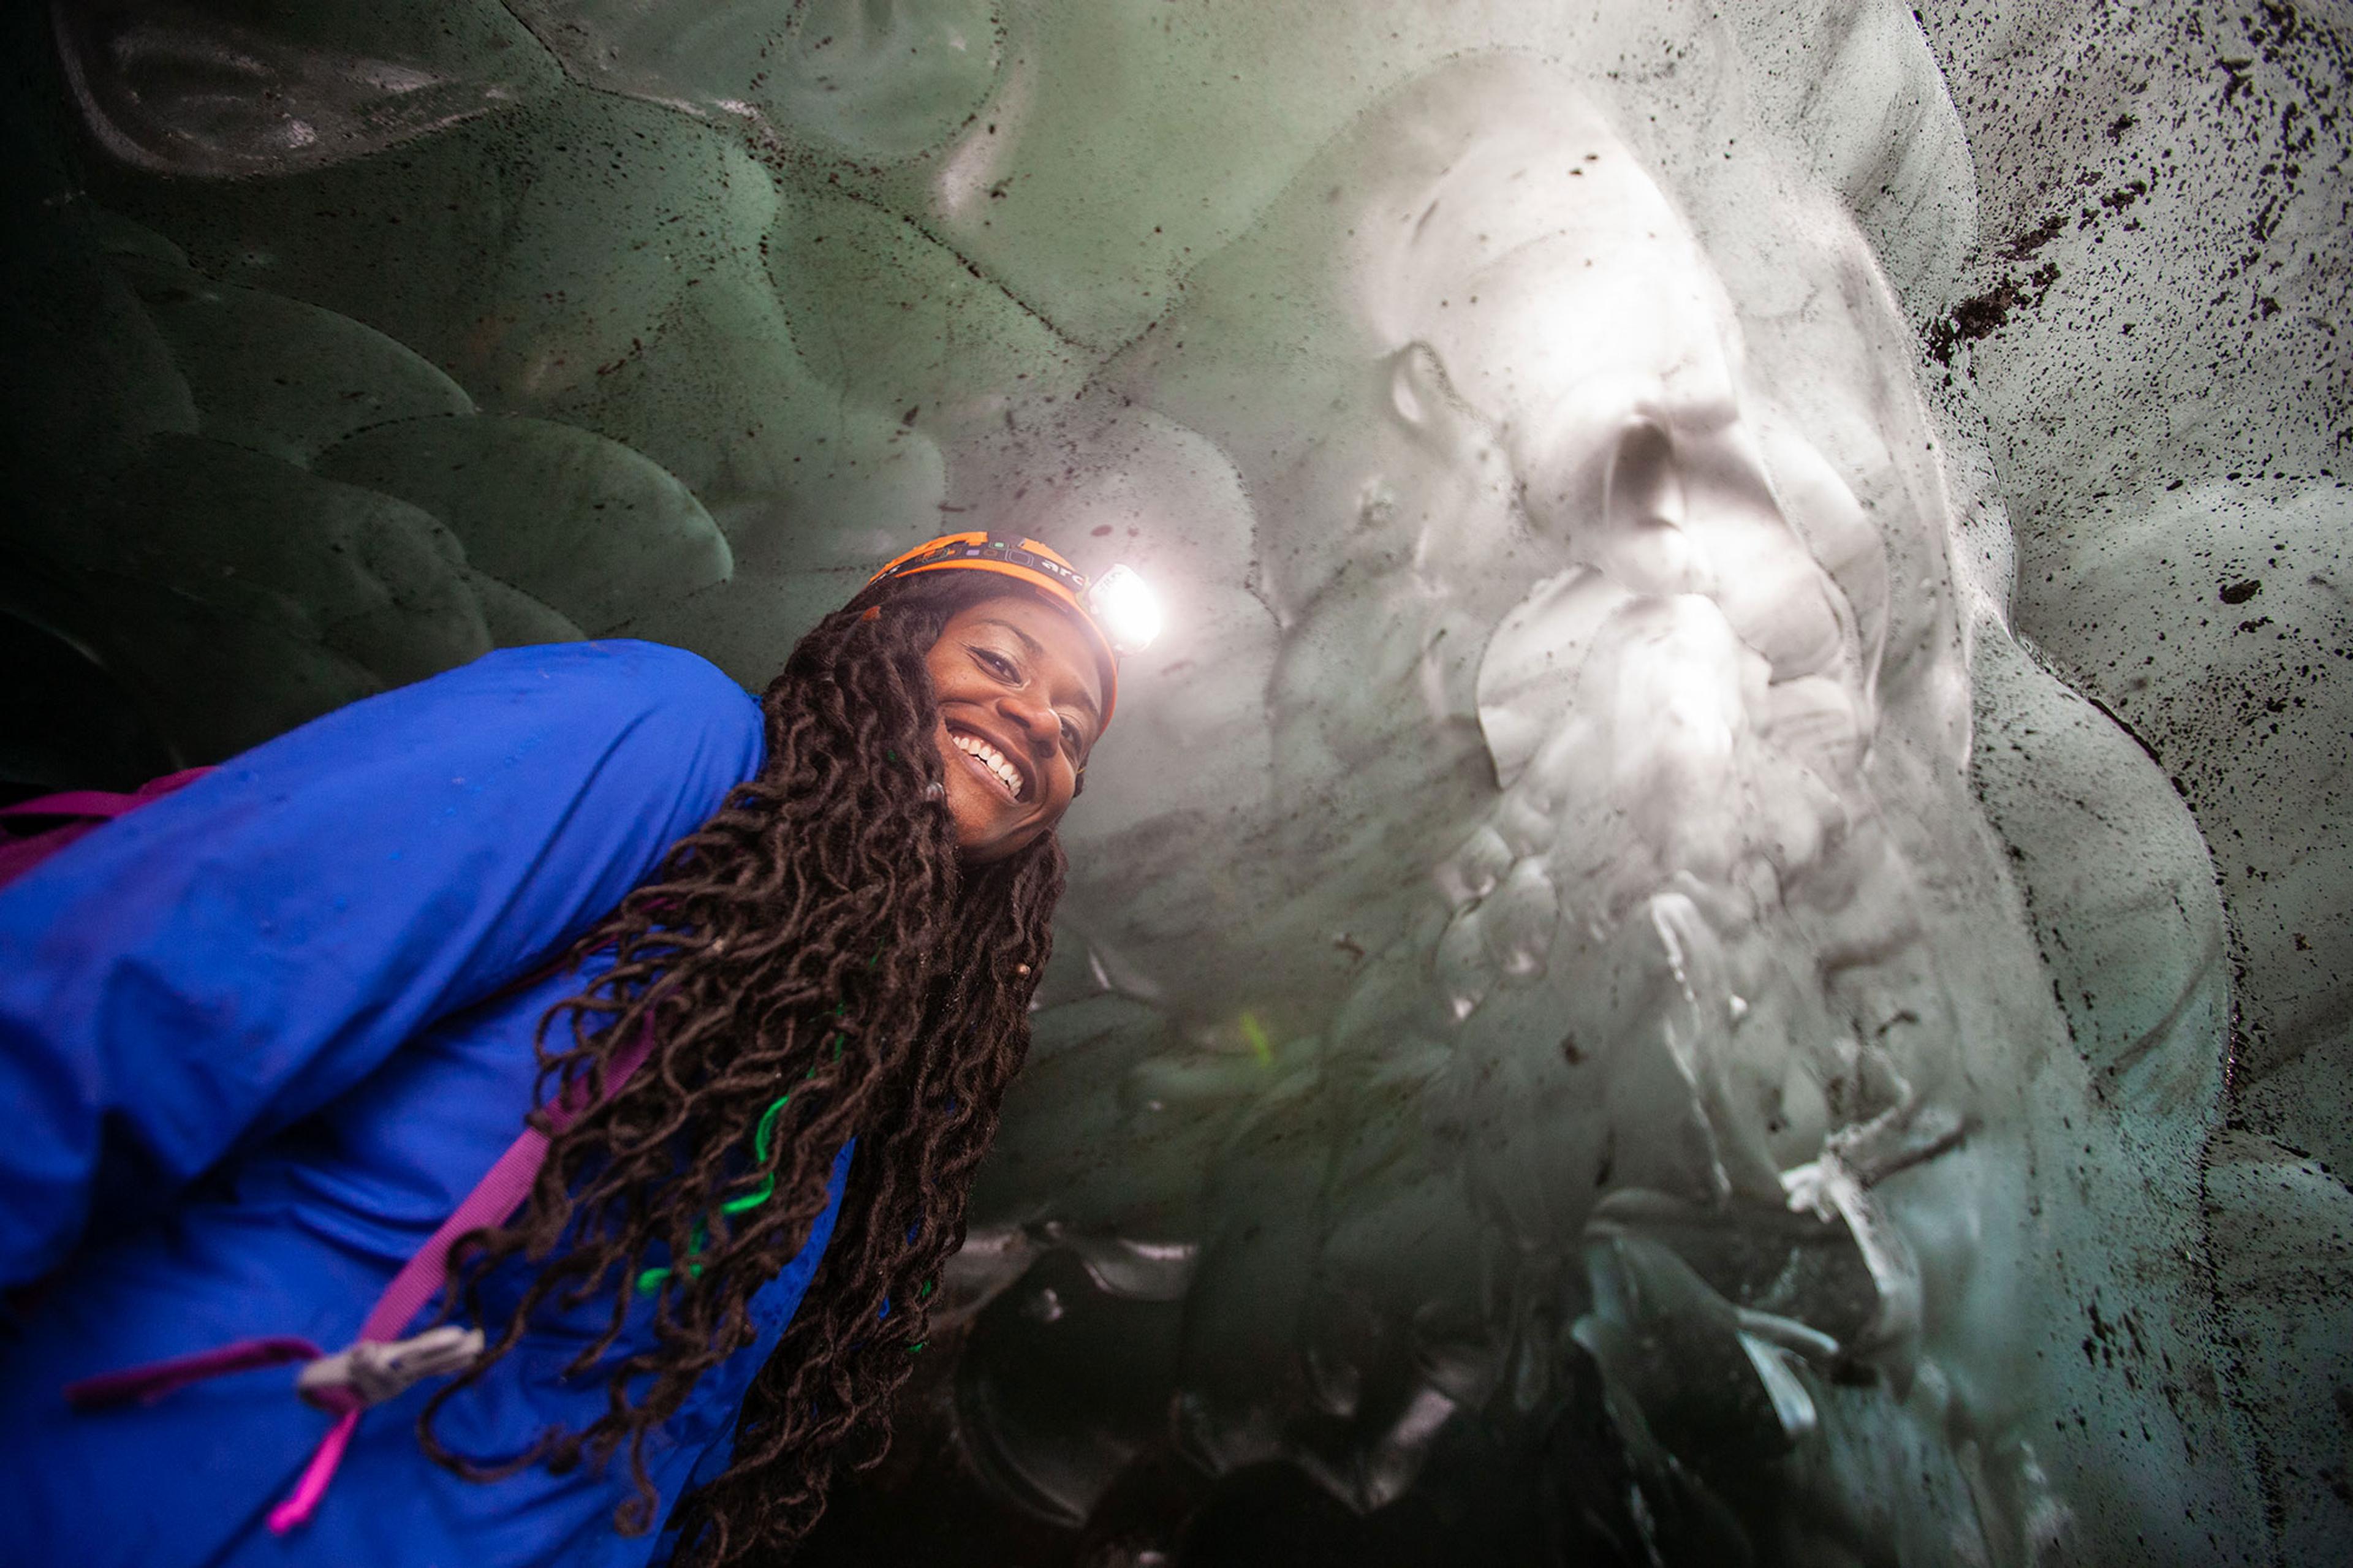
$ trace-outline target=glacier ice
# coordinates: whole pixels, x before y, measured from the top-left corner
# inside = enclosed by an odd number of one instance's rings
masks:
[[[1334,1560],[1986,1563],[2332,1561],[2353,1531],[2347,1097],[2346,491],[2344,28],[2282,5],[2228,20],[2184,5],[1813,0],[1774,9],[1314,0],[517,0],[337,13],[191,0],[57,6],[18,27],[18,378],[7,420],[25,500],[0,534],[6,646],[77,702],[13,707],[0,757],[24,792],[218,756],[350,698],[510,643],[617,633],[678,640],[751,682],[876,560],[953,523],[1014,525],[1163,584],[1173,631],[1129,671],[1123,727],[1067,826],[1075,874],[1035,1035],[890,1467],[843,1493],[813,1559],[1219,1563]]]

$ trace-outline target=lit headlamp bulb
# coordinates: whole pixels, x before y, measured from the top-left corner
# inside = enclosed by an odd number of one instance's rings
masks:
[[[1114,651],[1123,656],[1137,654],[1149,646],[1162,629],[1162,613],[1155,595],[1139,574],[1124,564],[1114,565],[1094,580],[1086,592],[1082,604],[1109,640]]]

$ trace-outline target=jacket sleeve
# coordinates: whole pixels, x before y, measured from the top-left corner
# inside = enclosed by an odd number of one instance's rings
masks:
[[[495,990],[584,932],[760,765],[765,738],[757,703],[702,658],[658,645],[616,641],[504,650],[438,677],[349,706],[230,761],[206,778],[90,835],[0,891],[0,1102],[10,1122],[0,1142],[0,1287],[37,1279],[64,1258],[89,1223],[95,1189],[137,1185],[149,1202],[176,1191],[240,1142],[280,1129],[347,1089],[425,1025]]]

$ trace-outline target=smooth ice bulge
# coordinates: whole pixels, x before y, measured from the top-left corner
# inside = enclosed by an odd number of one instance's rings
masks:
[[[2003,485],[2042,417],[1986,373],[2004,426],[1989,432],[1968,371],[1989,119],[1929,52],[1948,19],[1874,3],[1705,19],[1675,7],[1055,0],[609,5],[522,1],[307,21],[270,7],[61,5],[47,38],[80,141],[35,158],[52,187],[34,274],[65,331],[33,344],[55,398],[16,417],[45,441],[7,533],[9,636],[105,696],[8,755],[28,784],[220,756],[339,702],[508,644],[610,634],[678,640],[752,683],[867,563],[957,522],[1030,531],[1094,569],[1129,559],[1163,588],[1170,629],[1124,673],[1121,710],[1150,716],[1098,762],[1068,826],[1075,878],[1035,1031],[890,1471],[841,1499],[815,1558],[980,1560],[1017,1538],[1094,1563],[1283,1562],[1287,1529],[1387,1560],[2002,1563],[2262,1559],[2294,1476],[2342,1460],[2263,1358],[2324,1363],[2332,1321],[2217,1294],[2341,1262],[2344,1188],[2224,1116],[2232,962],[2207,839],[2163,767],[2012,626],[2013,514],[2044,504]],[[2147,521],[2067,536],[2106,618],[2074,637],[2150,660],[2168,627]],[[2272,573],[2258,608],[2316,626],[2337,593],[2331,490],[2306,487],[2298,586]],[[929,1537],[916,1494],[960,1498],[967,1521]],[[2255,1216],[2218,1254],[2211,1215]]]

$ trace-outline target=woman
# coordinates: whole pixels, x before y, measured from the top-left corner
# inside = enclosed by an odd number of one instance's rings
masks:
[[[716,1562],[795,1543],[816,1520],[835,1463],[878,1451],[888,1405],[923,1343],[926,1296],[962,1236],[964,1197],[1023,1051],[1063,864],[1053,832],[1114,702],[1115,653],[1068,563],[1033,542],[967,533],[911,551],[806,637],[758,704],[691,655],[632,642],[513,649],[325,716],[80,841],[0,894],[0,1278],[17,1307],[0,1348],[0,1514],[16,1562],[71,1563]],[[150,1402],[72,1409],[64,1387],[220,1346],[349,1346],[385,1285],[484,1175],[532,1107],[548,1151],[520,1211],[458,1245],[451,1317],[488,1340],[454,1378],[379,1387],[337,1463],[283,1369],[213,1376]],[[361,1384],[342,1380],[327,1404],[356,1407]]]

